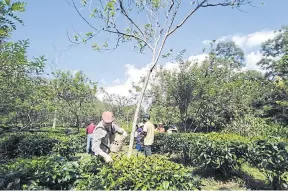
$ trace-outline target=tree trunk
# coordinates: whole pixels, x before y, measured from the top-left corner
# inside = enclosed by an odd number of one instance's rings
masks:
[[[80,131],[80,125],[79,116],[78,115],[74,115],[76,116],[76,120],[77,132],[78,134]]]
[[[57,115],[57,109],[55,109],[54,113],[53,126],[52,128],[55,128],[56,127]]]
[[[153,70],[153,66],[149,71],[145,80],[143,87],[141,91],[140,97],[139,97],[136,110],[134,116],[133,120],[132,129],[130,136],[130,140],[128,152],[127,155],[129,159],[132,153],[134,140],[134,135],[136,128],[136,127],[138,116],[140,109],[142,101],[144,97],[144,94],[148,84],[150,76]]]
[[[185,118],[182,123],[183,123],[184,130],[185,134],[187,131],[187,127]]]

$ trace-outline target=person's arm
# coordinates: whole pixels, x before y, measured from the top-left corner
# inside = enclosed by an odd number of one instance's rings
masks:
[[[104,158],[106,162],[106,159],[111,158],[109,154],[105,153],[100,147],[102,138],[104,138],[106,136],[107,132],[101,128],[98,128],[94,130],[93,135],[94,135],[93,138],[93,150],[95,153],[95,154],[100,156]]]
[[[113,125],[112,123],[113,127],[117,133],[122,134],[124,133],[124,129],[120,127],[113,123]]]
[[[113,124],[113,128],[114,128],[116,132],[122,135],[124,136],[122,137],[127,137],[127,134],[125,130],[124,129],[120,127],[115,124]]]

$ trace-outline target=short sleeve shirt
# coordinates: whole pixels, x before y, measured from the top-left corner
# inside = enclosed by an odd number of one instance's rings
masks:
[[[147,133],[144,139],[144,145],[152,145],[154,141],[154,124],[153,124],[149,121],[147,121],[144,125],[143,131]]]

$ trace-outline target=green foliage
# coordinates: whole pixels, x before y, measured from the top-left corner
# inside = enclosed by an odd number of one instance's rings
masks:
[[[66,137],[62,137],[60,142],[59,142],[53,147],[53,151],[58,153],[62,156],[68,157],[69,158],[75,156],[76,153],[81,153],[85,152],[86,144],[86,136],[83,132],[82,134],[73,135]]]
[[[1,189],[51,189],[55,190],[64,189],[70,189],[73,182],[78,178],[79,174],[79,166],[77,162],[72,161],[68,161],[63,157],[53,155],[49,157],[44,157],[28,159],[18,159],[14,162],[1,166],[1,174],[2,182]]]
[[[24,2],[20,2],[18,1],[11,4],[10,1],[11,0],[3,0],[1,1],[0,2],[0,10],[1,14],[0,19],[0,43],[1,45],[1,41],[10,36],[10,33],[14,30],[16,30],[16,26],[15,22],[20,22],[18,23],[23,24],[23,21],[14,13],[20,12],[24,12],[25,10],[25,4]]]
[[[0,64],[1,71],[0,72],[0,106],[1,113],[0,122],[1,126],[21,123],[23,128],[24,127],[28,126],[37,121],[41,116],[37,113],[40,111],[45,111],[47,105],[45,101],[46,95],[45,93],[47,89],[45,82],[40,76],[43,72],[45,60],[43,57],[38,58],[33,61],[28,61],[26,55],[26,51],[28,47],[28,41],[20,41],[15,43],[5,43],[0,50],[0,57],[2,61]]]
[[[272,189],[285,189],[284,184],[287,183],[283,176],[288,170],[288,150],[287,143],[281,142],[278,141],[280,140],[271,139],[269,140],[260,140],[255,142],[249,146],[249,152],[248,154],[249,158],[249,162],[252,164],[265,174],[270,182],[272,187]]]
[[[287,104],[288,96],[288,66],[287,62],[288,54],[288,27],[286,26],[277,31],[277,35],[272,39],[267,40],[262,46],[262,52],[265,57],[258,63],[262,68],[267,70],[266,75],[270,81],[272,78],[274,85],[271,92],[264,97],[266,98],[264,103],[261,104],[266,108],[264,113],[265,117],[269,118],[273,121],[282,125],[287,126],[288,122]]]
[[[154,156],[147,158],[143,156],[135,156],[129,159],[125,156],[117,155],[113,156],[114,164],[106,164],[101,160],[92,156],[84,154],[76,157],[77,161],[70,160],[59,155],[52,155],[48,157],[35,157],[28,159],[19,158],[9,163],[0,166],[0,189],[51,189],[55,190],[62,189],[94,189],[151,189],[161,190],[166,189],[199,189],[199,183],[196,178],[193,178],[190,171],[179,164],[168,161],[166,157]]]
[[[63,133],[59,134],[55,133],[52,132],[44,133],[37,132],[33,133],[22,133],[4,134],[4,138],[0,142],[0,146],[2,155],[2,159],[4,162],[8,160],[20,157],[30,158],[34,156],[45,156],[50,154],[54,152],[59,154],[64,157],[71,158],[77,153],[81,153],[85,152],[86,144],[86,136],[84,132],[74,135],[67,135]]]
[[[239,47],[233,42],[219,42],[216,46],[215,51],[215,55],[220,58],[227,60],[230,62],[229,67],[234,68],[240,68],[238,67],[244,66],[244,54],[243,50]]]
[[[134,156],[129,159],[125,156],[115,156],[114,158],[115,162],[112,164],[103,166],[99,172],[93,177],[89,179],[89,184],[85,187],[76,187],[77,189],[110,190],[112,189],[115,190],[129,189],[134,190],[147,190],[154,189],[158,190],[183,189],[192,190],[199,189],[197,181],[191,177],[191,172],[183,167],[182,165],[167,161],[167,159],[163,157],[157,156],[153,156],[147,158],[143,156]]]
[[[41,156],[49,155],[54,145],[56,144],[57,140],[52,138],[47,137],[44,135],[23,133],[21,134],[11,134],[5,139],[0,142],[0,145],[3,157],[2,159],[7,160],[19,157],[26,157]]]
[[[241,164],[249,162],[253,166],[257,168],[268,177],[271,183],[272,189],[284,188],[286,181],[285,179],[288,165],[287,163],[288,159],[287,140],[271,138],[254,137],[252,138],[243,137],[235,134],[228,134],[210,133],[208,134],[176,134],[168,135],[158,134],[155,139],[154,150],[156,152],[164,154],[166,153],[175,154],[182,157],[183,161],[187,164],[204,168],[210,168],[222,172],[224,176],[229,176],[233,170],[239,170],[241,165]]]
[[[261,100],[262,96],[270,90],[271,85],[263,86],[267,81],[261,73],[255,71],[239,72],[244,60],[243,51],[232,42],[223,42],[212,46],[210,53],[200,65],[197,60],[193,60],[184,62],[180,62],[178,71],[171,71],[161,68],[157,72],[151,85],[150,96],[152,99],[152,105],[150,109],[152,118],[156,121],[162,122],[168,119],[175,123],[181,124],[183,131],[204,132],[219,131],[226,127],[230,127],[229,124],[238,118],[242,118],[244,114],[251,113],[257,115],[261,115],[261,109],[252,107]]]
[[[211,133],[209,134],[185,134],[159,135],[155,138],[154,151],[162,153],[174,153],[180,155],[183,159],[185,163],[202,168],[211,168],[215,170],[219,170],[225,176],[229,176],[232,170],[239,168],[241,163],[247,152],[249,139],[247,139],[238,135],[228,134],[223,134]]]
[[[74,116],[76,123],[76,127],[80,127],[80,119],[82,118],[83,112],[83,107],[85,103],[89,103],[91,102],[88,102],[93,100],[96,92],[97,87],[95,83],[88,79],[86,75],[82,72],[79,71],[75,73],[77,74],[72,74],[72,72],[68,71],[58,71],[54,73],[55,78],[52,82],[53,87],[55,88],[56,92],[55,92],[59,99],[63,101],[66,106],[71,114]]]
[[[249,137],[262,136],[266,137],[270,136],[277,137],[288,138],[288,130],[286,127],[276,123],[270,122],[266,119],[252,116],[253,115],[245,115],[237,118],[222,131],[223,132],[227,133],[228,132],[232,133],[236,133],[240,135]]]

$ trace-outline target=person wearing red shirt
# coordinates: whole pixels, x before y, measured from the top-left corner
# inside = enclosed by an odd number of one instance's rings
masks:
[[[92,135],[95,128],[96,127],[94,123],[93,124],[93,120],[91,120],[90,123],[91,124],[86,127],[87,141],[86,151],[89,155],[89,152],[92,147],[92,145],[93,135]]]

